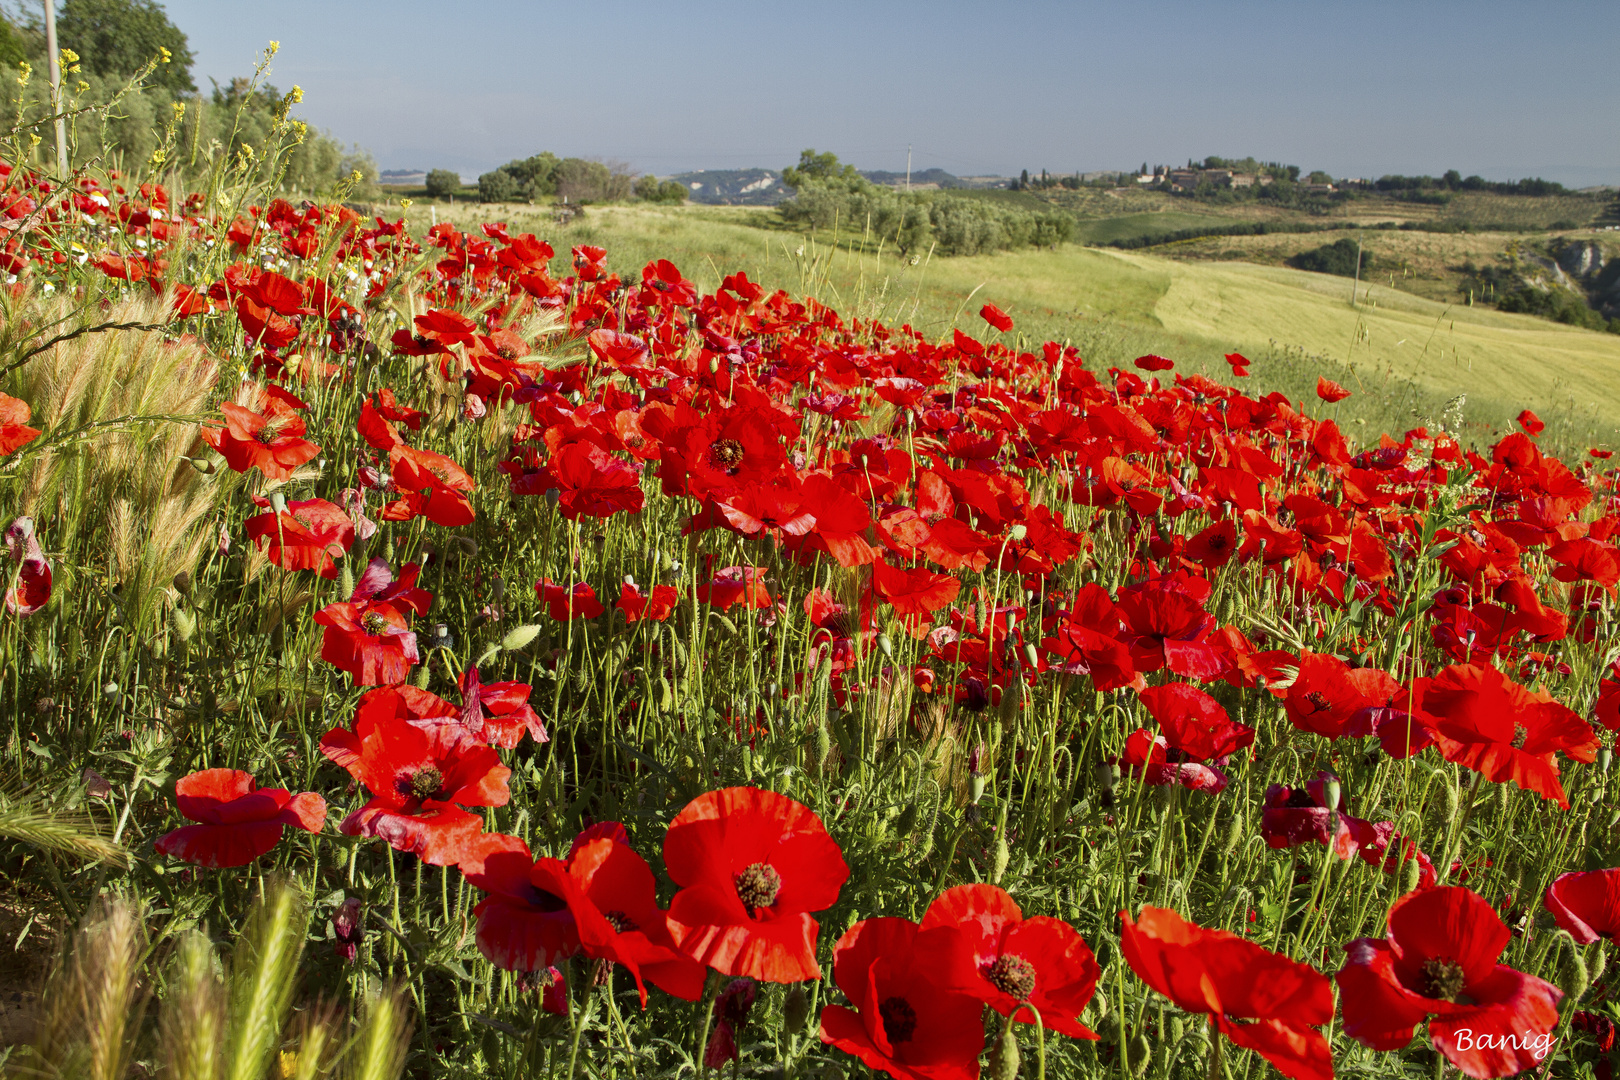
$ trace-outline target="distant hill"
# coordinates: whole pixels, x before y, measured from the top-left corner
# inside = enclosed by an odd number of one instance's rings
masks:
[[[911,187],[957,188],[971,186],[958,177],[939,168],[913,171],[910,175]],[[876,171],[864,171],[861,175],[866,179],[874,183],[888,186],[903,187],[908,179],[904,172]]]
[[[708,170],[678,174],[669,178],[686,186],[691,202],[718,205],[776,205],[791,196],[791,191],[782,184],[779,172],[765,169],[740,169],[736,170]]]

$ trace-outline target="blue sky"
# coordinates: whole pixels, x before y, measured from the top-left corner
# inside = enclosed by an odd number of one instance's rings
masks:
[[[1321,3],[1310,0],[1127,3],[706,0],[654,3],[420,2],[416,0],[166,0],[170,16],[191,38],[199,85],[248,72],[268,40],[280,40],[271,81],[305,88],[302,116],[342,140],[369,148],[383,168],[453,168],[470,175],[539,150],[616,161],[662,175],[695,168],[783,167],[805,147],[828,149],[866,169],[903,169],[909,143],[915,168],[941,167],[958,174],[1095,170],[1245,153],[1348,176],[1459,170],[1499,180],[1537,174],[1575,186],[1620,183],[1620,3],[1579,0]]]

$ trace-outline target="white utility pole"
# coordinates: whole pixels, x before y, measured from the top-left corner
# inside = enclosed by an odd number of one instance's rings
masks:
[[[912,157],[912,147],[908,143],[908,150],[906,176],[906,191],[910,192],[910,181]]]
[[[68,176],[68,153],[66,139],[65,120],[61,117],[62,109],[61,78],[54,9],[54,0],[43,0],[48,70],[51,92],[52,111],[56,118],[54,123],[58,177],[64,179]]]

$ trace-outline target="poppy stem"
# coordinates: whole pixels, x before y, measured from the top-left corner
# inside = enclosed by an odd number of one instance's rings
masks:
[[[1209,1019],[1211,1039],[1211,1051],[1209,1073],[1209,1080],[1224,1080],[1222,1037],[1212,1014]]]
[[[705,988],[702,1007],[703,1019],[697,1055],[697,1070],[700,1077],[707,1073],[705,1062],[709,1037],[713,1019],[715,992],[717,988],[717,981],[712,975]]]
[[[601,966],[601,961],[597,961],[587,975],[584,984],[584,1008],[581,1012],[578,1025],[574,1029],[569,1059],[568,1080],[574,1079],[581,1038],[592,1017],[597,996],[594,992],[597,974]]]
[[[1033,1014],[1037,1035],[1037,1080],[1045,1080],[1044,1022],[1038,1009],[1030,1002],[1026,1000],[1018,1003],[1004,1022],[1001,1036],[1004,1040],[1011,1037],[1010,1030],[1019,1012],[1026,1009]]]

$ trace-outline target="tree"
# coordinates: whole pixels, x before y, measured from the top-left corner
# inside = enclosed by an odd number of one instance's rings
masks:
[[[452,196],[459,192],[462,186],[459,174],[453,171],[444,169],[433,169],[426,174],[425,185],[427,193],[430,197],[439,198]]]
[[[15,68],[22,62],[28,59],[28,50],[27,45],[21,33],[10,21],[0,17],[0,64]]]
[[[860,181],[861,177],[853,165],[842,164],[833,152],[818,153],[813,149],[806,149],[801,152],[799,164],[795,167],[791,166],[783,170],[782,180],[785,186],[796,190],[805,182],[827,181],[832,180]]]
[[[520,182],[504,167],[503,167],[481,175],[478,179],[479,196],[482,202],[511,202],[526,197]]]
[[[154,0],[64,0],[57,16],[58,44],[76,52],[86,72],[112,78],[124,78],[140,70],[149,60],[167,50],[169,61],[158,64],[149,84],[176,93],[197,91],[191,73],[193,58],[186,36],[169,20],[162,5]]]

